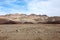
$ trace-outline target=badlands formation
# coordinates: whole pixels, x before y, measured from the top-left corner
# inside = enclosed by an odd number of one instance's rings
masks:
[[[20,14],[16,13],[17,14],[13,14],[1,15],[0,18],[0,24],[34,24],[43,23],[47,23],[52,24],[50,23],[55,24],[60,23],[60,17],[58,16],[48,17],[50,16],[44,15],[40,15],[32,14],[28,15],[24,14]]]

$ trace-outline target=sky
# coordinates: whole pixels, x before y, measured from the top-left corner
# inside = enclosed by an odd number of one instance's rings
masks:
[[[60,16],[60,0],[0,0],[0,15],[9,14],[19,13],[22,14],[22,13],[25,14],[33,14],[31,13],[37,14],[41,14],[45,15],[45,14],[49,16]]]

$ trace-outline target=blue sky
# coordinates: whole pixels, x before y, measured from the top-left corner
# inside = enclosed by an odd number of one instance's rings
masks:
[[[38,14],[45,14],[51,16],[60,16],[60,0],[0,0],[0,15],[4,14],[8,14],[13,13],[11,14],[18,13],[31,14],[31,13]]]

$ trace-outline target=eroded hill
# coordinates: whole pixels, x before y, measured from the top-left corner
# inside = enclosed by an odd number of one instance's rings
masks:
[[[35,23],[53,23],[53,24],[60,23],[60,17],[57,16],[56,17],[50,17],[46,15],[36,15],[36,14],[30,14],[30,15],[26,15],[26,14],[8,14],[8,15],[3,15],[3,16],[0,16],[0,20],[1,21],[0,24],[7,23],[8,24],[10,23],[11,24],[12,23],[12,24],[19,24],[19,23],[22,23],[23,24],[24,23],[24,24],[35,24]],[[10,22],[11,22],[11,23]]]

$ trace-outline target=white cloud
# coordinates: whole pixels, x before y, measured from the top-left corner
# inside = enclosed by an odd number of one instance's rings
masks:
[[[54,15],[60,15],[60,0],[44,0],[46,1],[42,0],[25,0],[23,1],[27,3],[27,5],[26,6],[22,6],[15,4],[12,3],[15,2],[19,3],[19,1],[15,0],[6,0],[2,2],[0,2],[0,4],[0,11],[1,13],[5,13],[5,12],[6,11],[7,11],[6,13],[16,13],[16,12],[19,13],[27,13],[25,14],[29,13],[30,15],[30,13],[41,14]],[[10,8],[2,6],[1,7],[2,4],[6,4],[12,6]],[[4,10],[1,10],[2,9],[6,10],[5,11],[3,11]],[[27,10],[26,11],[26,9],[27,9]]]
[[[33,0],[31,1],[27,1],[29,2],[25,1],[28,3],[28,8],[30,13],[41,14],[46,14],[50,16],[53,15],[59,15],[60,17],[60,0],[54,0],[42,1],[37,0]]]
[[[50,4],[48,8],[48,13],[46,14],[51,15],[56,15],[54,16],[59,15],[60,17],[60,0],[50,0]]]
[[[13,13],[21,13],[25,12],[25,9],[27,9],[23,6],[18,5],[16,4],[12,4],[15,2],[19,2],[16,0],[6,0],[2,2],[0,2],[0,16],[2,14]],[[4,6],[9,5],[6,7]],[[10,6],[10,8],[7,7]]]
[[[28,8],[30,13],[41,14],[46,14],[48,5],[49,5],[49,2],[47,1],[43,1],[35,0],[30,1],[32,2],[28,2]]]

